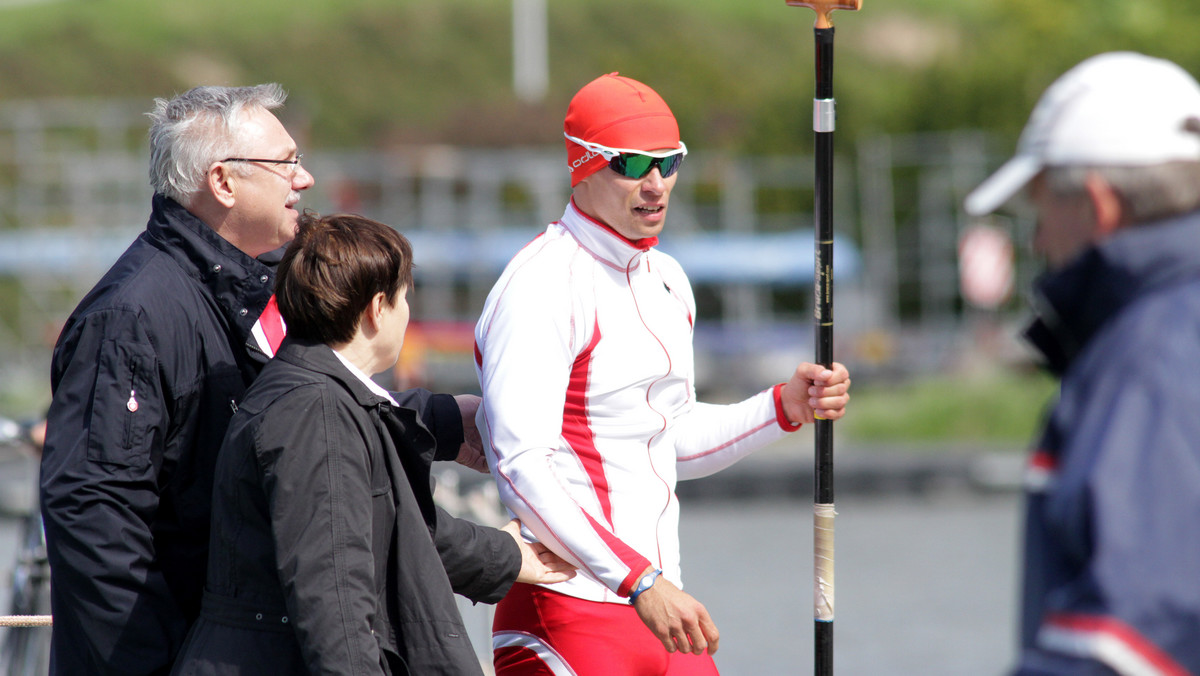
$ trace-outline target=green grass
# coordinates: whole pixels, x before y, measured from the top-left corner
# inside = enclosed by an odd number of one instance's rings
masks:
[[[0,101],[36,97],[120,96],[148,100],[202,84],[247,84],[278,80],[293,94],[294,128],[305,128],[310,147],[376,147],[390,143],[437,142],[473,145],[551,144],[570,95],[589,78],[616,70],[651,84],[672,104],[690,147],[759,153],[789,153],[810,151],[814,12],[775,0],[548,0],[550,90],[544,103],[529,105],[516,100],[511,90],[511,0],[287,0],[59,0],[0,8]],[[838,27],[837,82],[839,147],[848,148],[860,135],[984,127],[1015,137],[1038,94],[1053,77],[1084,57],[1106,49],[1136,49],[1176,59],[1194,72],[1200,69],[1200,46],[1192,28],[1200,18],[1200,5],[1112,0],[959,0],[864,0],[862,11],[833,13]]]
[[[672,104],[686,136],[699,148],[747,149],[762,152],[795,152],[811,145],[812,11],[787,6],[784,0],[547,0],[551,90],[543,103],[531,106],[516,101],[511,91],[511,0],[360,0],[350,3],[321,0],[211,0],[201,3],[178,0],[63,0],[0,9],[0,99],[77,96],[120,96],[146,99],[173,94],[198,84],[247,84],[277,80],[292,92],[294,107],[310,129],[312,146],[375,146],[390,142],[445,142],[465,144],[551,143],[570,95],[587,80],[614,69],[652,84]],[[865,127],[887,129],[908,124],[923,110],[906,99],[921,97],[923,77],[909,67],[869,55],[870,25],[918,11],[908,5],[880,3],[836,16],[847,27],[837,62],[846,115],[838,127],[847,141]],[[949,6],[936,13],[943,17],[967,10]],[[875,34],[888,35],[892,29],[883,25]],[[946,95],[963,91],[957,83]]]
[[[852,440],[866,442],[931,442],[964,441],[1014,443],[1016,448],[1023,448],[1040,427],[1043,412],[1056,391],[1057,383],[1049,377],[1041,374],[1005,372],[983,376],[926,378],[899,385],[855,388],[846,418],[839,422],[839,430]]]

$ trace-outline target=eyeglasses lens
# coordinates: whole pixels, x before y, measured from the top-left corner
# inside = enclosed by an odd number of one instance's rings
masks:
[[[631,178],[642,178],[649,174],[654,166],[658,166],[662,177],[667,178],[674,174],[680,166],[684,155],[679,153],[663,158],[658,158],[647,155],[632,153],[621,153],[610,162],[613,169],[624,176]]]
[[[683,152],[660,159],[658,163],[662,177],[667,178],[677,172],[681,165],[684,158]]]

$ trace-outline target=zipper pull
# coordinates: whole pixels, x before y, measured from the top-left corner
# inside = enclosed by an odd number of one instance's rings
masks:
[[[136,398],[136,390],[131,389],[129,400],[127,401],[126,408],[131,412],[135,412],[139,409],[139,404]]]

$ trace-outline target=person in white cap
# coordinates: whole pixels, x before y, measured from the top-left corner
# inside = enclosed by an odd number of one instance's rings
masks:
[[[719,406],[696,402],[692,350],[695,305],[688,279],[676,261],[655,249],[685,150],[674,116],[661,97],[646,85],[613,73],[593,80],[574,95],[563,128],[574,193],[563,217],[515,256],[490,293],[476,329],[476,356],[483,397],[477,418],[489,464],[505,505],[524,524],[524,533],[579,567],[574,580],[552,585],[515,585],[497,607],[493,637],[496,675],[571,674],[577,676],[714,674],[719,632],[703,605],[681,589],[675,481],[709,475],[820,416],[831,420],[843,417],[850,379],[844,367],[803,363],[781,383],[737,404]]]
[[[1033,243],[1049,269],[1035,284],[1035,320],[1026,334],[1062,385],[1028,465],[1024,573],[1018,674],[1200,674],[1200,85],[1176,63],[1123,51],[1092,57],[1066,73],[1044,93],[1021,136],[1016,156],[968,196],[965,207],[973,214],[985,214],[1020,196],[1032,201],[1038,221]]]

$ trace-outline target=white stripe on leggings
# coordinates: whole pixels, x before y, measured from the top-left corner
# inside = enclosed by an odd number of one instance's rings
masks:
[[[577,676],[574,671],[553,648],[546,644],[538,637],[530,633],[514,631],[502,631],[493,633],[492,647],[494,651],[504,648],[516,647],[532,651],[537,656],[539,660],[549,668],[555,676]]]

